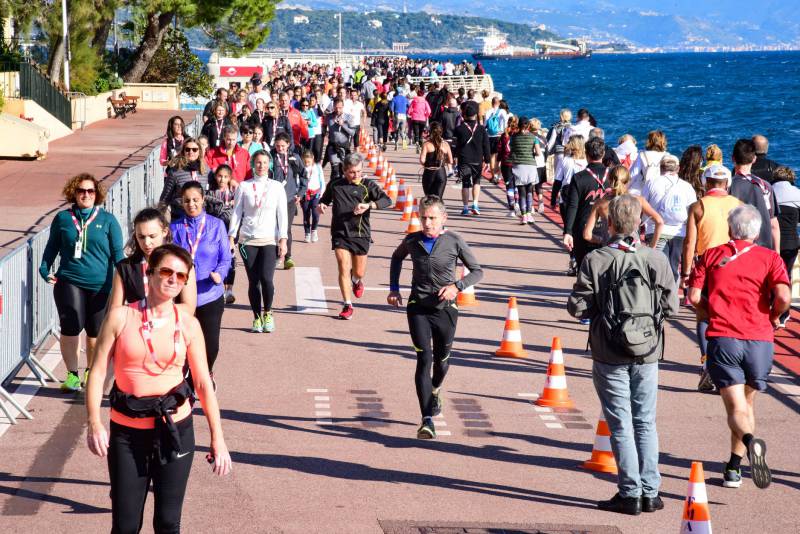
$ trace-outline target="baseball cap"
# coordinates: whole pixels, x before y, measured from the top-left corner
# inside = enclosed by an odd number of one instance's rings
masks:
[[[713,164],[706,168],[701,177],[702,184],[705,186],[707,178],[718,180],[726,179],[728,187],[730,187],[732,179],[730,170],[729,170],[724,166],[720,164]]]
[[[254,73],[249,81],[253,84],[258,84],[260,85],[262,81],[261,76],[259,73]]]

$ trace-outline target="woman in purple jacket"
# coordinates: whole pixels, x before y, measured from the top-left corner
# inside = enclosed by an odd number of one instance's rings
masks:
[[[200,324],[205,340],[209,372],[213,370],[213,366],[219,351],[219,339],[222,316],[224,309],[224,291],[223,282],[231,265],[231,254],[226,230],[223,221],[206,213],[204,209],[204,193],[202,185],[195,180],[183,185],[181,194],[184,216],[171,222],[170,226],[174,243],[187,250],[193,258],[196,276],[197,292],[197,304],[195,315]]]

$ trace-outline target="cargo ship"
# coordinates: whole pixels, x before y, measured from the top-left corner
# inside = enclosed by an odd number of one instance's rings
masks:
[[[578,59],[591,57],[591,52],[585,41],[574,39],[559,41],[551,41],[539,40],[535,42],[536,48],[522,47],[511,45],[507,42],[507,34],[501,33],[495,28],[490,28],[485,35],[480,36],[476,40],[475,52],[472,53],[472,57],[477,60],[510,59]]]

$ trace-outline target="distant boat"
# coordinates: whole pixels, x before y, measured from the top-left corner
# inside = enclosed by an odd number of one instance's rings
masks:
[[[475,52],[472,53],[472,57],[477,60],[508,59],[554,59],[559,58],[570,59],[587,58],[591,56],[591,50],[589,50],[585,41],[572,40],[566,41],[536,41],[536,48],[530,48],[511,45],[507,42],[507,34],[499,32],[496,28],[492,27],[487,30],[486,34],[478,37],[475,42]]]

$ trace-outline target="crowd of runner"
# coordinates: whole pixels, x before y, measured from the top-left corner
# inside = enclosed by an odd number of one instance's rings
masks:
[[[209,460],[220,475],[232,468],[220,426],[213,374],[225,306],[236,301],[233,288],[238,256],[245,267],[253,333],[276,331],[274,270],[293,268],[292,229],[297,210],[302,212],[305,243],[317,243],[320,217],[328,215],[342,301],[341,320],[354,316],[353,298],[361,298],[371,240],[369,214],[393,202],[373,180],[365,178],[357,144],[368,135],[385,150],[390,140],[398,151],[412,141],[419,156],[425,197],[419,202],[422,231],[407,235],[392,256],[388,304],[401,306],[399,278],[404,258],[411,255],[413,274],[407,309],[409,328],[417,358],[416,386],[421,414],[419,438],[436,438],[432,417],[442,410],[441,391],[457,323],[456,294],[480,281],[483,271],[463,237],[444,229],[448,214],[442,199],[448,179],[461,184],[461,217],[479,216],[481,183],[485,179],[503,190],[508,216],[528,226],[546,209],[544,184],[552,184],[549,205],[560,218],[569,262],[565,274],[578,277],[568,307],[589,328],[595,383],[612,435],[611,443],[620,471],[619,493],[600,507],[629,514],[660,509],[655,403],[658,359],[663,353],[663,320],[677,311],[679,289],[696,311],[701,368],[700,391],[720,391],[730,418],[731,455],[723,474],[726,488],[741,485],[741,458],[748,456],[757,486],[769,485],[764,442],[754,436],[754,393],[764,390],[772,361],[773,329],[787,324],[792,267],[797,257],[800,198],[793,171],[767,159],[768,140],[761,135],[735,142],[730,171],[719,146],[690,146],[679,157],[669,153],[666,133],[651,130],[642,149],[630,133],[610,144],[589,110],[564,110],[548,130],[539,119],[512,112],[506,102],[487,93],[447,89],[447,76],[482,73],[481,65],[377,57],[351,68],[277,63],[268,73],[254,75],[244,87],[219,88],[204,110],[201,136],[192,139],[179,115],[170,119],[160,153],[166,180],[159,204],[135,215],[130,242],[123,245],[120,224],[103,208],[103,186],[90,174],[69,179],[63,194],[72,207],[57,214],[39,273],[54,286],[61,327],[61,350],[67,369],[64,391],[87,389],[91,451],[109,458],[115,532],[137,532],[149,480],[156,480],[155,531],[175,532],[191,461],[180,460],[195,450],[190,407],[199,400],[213,434]],[[100,403],[112,380],[110,435],[101,421]],[[79,375],[79,334],[86,332],[87,371]],[[470,270],[462,280],[456,277],[457,260]],[[410,83],[409,76],[429,76],[428,83]],[[145,473],[136,466],[147,457]]]

